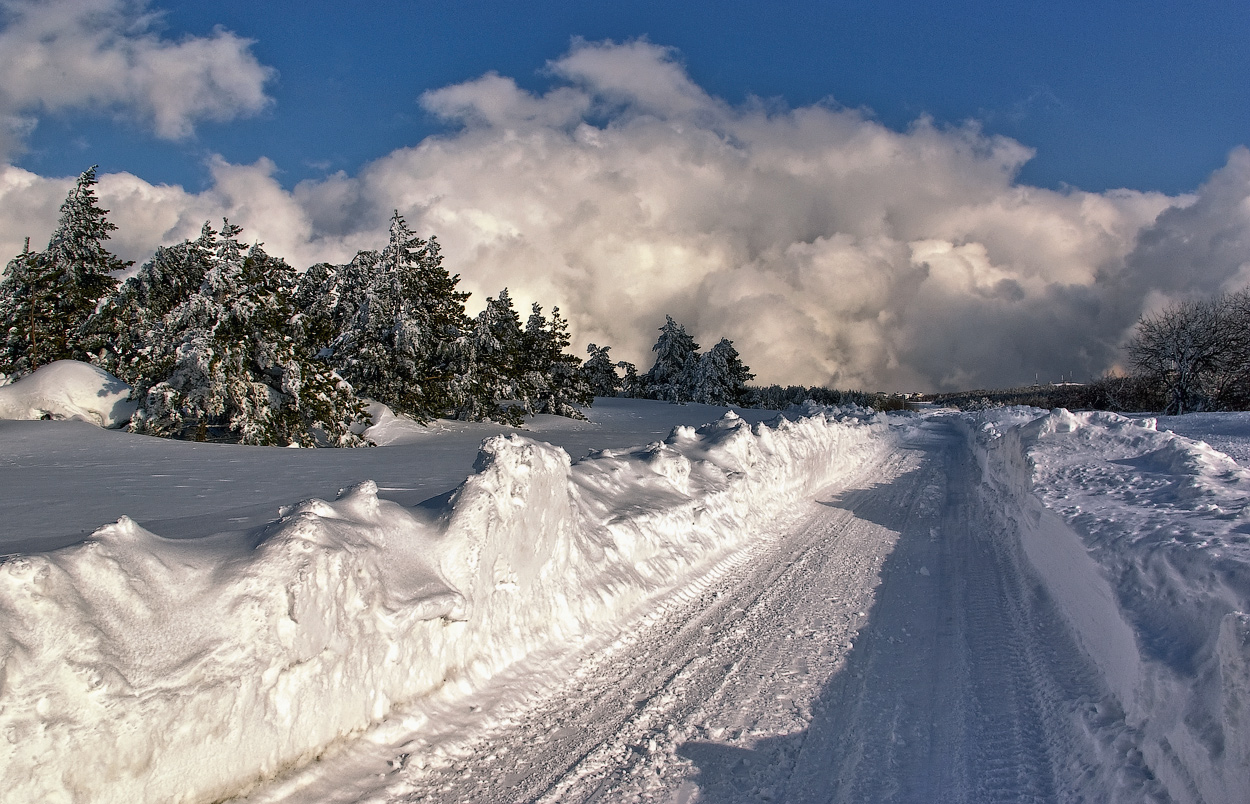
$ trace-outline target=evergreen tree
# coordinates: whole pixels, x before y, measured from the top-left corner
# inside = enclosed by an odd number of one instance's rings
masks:
[[[457,414],[459,418],[473,420],[489,418],[515,425],[520,424],[525,410],[524,403],[519,401],[524,394],[521,379],[525,362],[524,339],[519,318],[506,287],[497,298],[488,298],[485,308],[474,320],[472,329],[464,344],[460,374],[464,383]],[[503,405],[515,400],[519,404]]]
[[[460,277],[451,275],[442,265],[441,251],[436,239],[423,240],[413,234],[397,211],[392,218],[388,246],[379,254],[364,252],[333,276],[329,319],[337,324],[339,334],[329,346],[329,360],[359,392],[423,421],[455,409],[462,384],[456,369],[463,358],[457,350],[467,323],[463,306],[469,294],[455,290]]]
[[[227,430],[242,443],[266,445],[357,445],[363,443],[348,427],[364,413],[350,386],[314,356],[299,337],[299,318],[293,305],[296,275],[283,260],[268,256],[258,244],[247,251],[237,239],[240,228],[226,223],[219,235],[206,227],[200,239],[182,253],[206,257],[207,264],[198,289],[170,309],[150,331],[151,342],[138,364],[145,371],[135,388],[143,402],[131,425],[133,430],[159,435],[205,438],[211,430]]]
[[[315,309],[327,312],[333,308],[338,267],[325,262],[315,264],[307,269],[298,277],[293,298],[294,305],[306,315]]]
[[[104,244],[117,227],[106,219],[107,210],[100,209],[94,192],[96,166],[81,174],[62,206],[60,219],[42,256],[53,276],[59,297],[58,308],[64,327],[63,357],[81,358],[86,355],[78,339],[83,326],[94,312],[99,301],[116,290],[119,280],[111,274],[129,267],[131,263],[122,261],[106,250]]]
[[[299,312],[299,333],[307,348],[320,355],[329,356],[329,345],[339,333],[333,314],[337,295],[338,267],[328,263],[319,263],[310,267],[298,277],[292,303]]]
[[[425,386],[423,404],[432,416],[449,415],[457,408],[459,401],[462,338],[470,323],[465,312],[465,304],[471,294],[456,289],[460,279],[459,275],[452,275],[442,264],[441,246],[432,235],[429,240],[412,239],[411,259],[415,269],[407,275],[406,298],[411,299],[412,316],[419,322],[424,358],[421,368]],[[399,224],[404,221],[396,214]]]
[[[593,404],[593,393],[579,371],[581,360],[566,351],[570,343],[567,321],[561,316],[558,307],[553,308],[551,322],[547,321],[538,302],[533,304],[522,340],[524,360],[521,382],[522,396],[529,413],[543,413],[581,419],[586,418],[577,407]]]
[[[166,376],[172,368],[172,356],[152,350],[166,316],[198,291],[214,258],[217,234],[206,221],[197,240],[159,248],[153,258],[142,265],[135,275],[126,280],[114,295],[105,300],[85,326],[84,343],[92,361],[130,384],[142,383],[144,378]]]
[[[104,244],[117,227],[106,219],[107,210],[99,208],[94,191],[96,170],[95,166],[82,173],[61,206],[58,223],[44,252],[31,253],[28,244],[22,255],[10,262],[0,292],[0,329],[6,334],[0,361],[12,373],[24,373],[52,360],[63,359],[83,359],[86,355],[84,326],[101,300],[116,289],[119,280],[112,274],[131,265],[108,252]]]
[[[32,372],[41,366],[58,358],[57,339],[54,334],[59,326],[54,279],[41,255],[30,252],[28,237],[22,253],[9,262],[0,283],[0,324],[3,328],[0,344],[0,372],[19,376]]]
[[[628,398],[646,398],[646,387],[642,375],[638,374],[636,366],[632,363],[627,361],[620,361],[615,365],[623,371],[624,375],[621,381],[621,396]]]
[[[697,391],[697,375],[699,362],[698,345],[682,326],[676,323],[670,316],[666,316],[666,324],[660,328],[661,335],[651,350],[657,354],[654,365],[642,378],[646,388],[647,395],[654,399],[682,403],[693,401]]]
[[[755,377],[742,362],[738,353],[730,340],[723,338],[698,360],[697,385],[694,399],[705,404],[726,406],[740,404],[746,391],[746,384]]]
[[[580,367],[580,373],[594,396],[603,397],[614,397],[622,388],[622,381],[610,357],[610,346],[600,347],[593,343],[587,345],[587,351],[590,356]]]
[[[326,357],[331,356],[337,340],[351,333],[354,327],[361,323],[361,310],[381,283],[380,252],[367,250],[357,253],[349,263],[342,265],[319,264],[312,267],[299,279],[296,292],[296,303],[303,314],[317,323],[309,326],[313,330],[322,329],[320,346],[327,347]]]

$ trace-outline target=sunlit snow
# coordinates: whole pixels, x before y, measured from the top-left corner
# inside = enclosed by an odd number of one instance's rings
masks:
[[[600,399],[587,423],[539,417],[528,430],[446,422],[423,428],[373,405],[373,450],[290,450],[155,440],[72,421],[0,421],[0,481],[6,490],[0,574],[0,801],[210,801],[245,793],[251,801],[562,800],[794,800],[841,795],[856,799],[1241,801],[1250,782],[1250,470],[1194,437],[1205,427],[1219,444],[1245,443],[1240,418],[1212,416],[1159,423],[1105,414],[1013,408],[966,415],[943,411],[887,417],[865,411],[808,409],[763,425],[717,408]]]

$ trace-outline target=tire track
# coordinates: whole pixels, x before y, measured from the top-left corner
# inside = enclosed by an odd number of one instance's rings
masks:
[[[721,743],[738,752],[772,734],[800,732],[810,719],[810,702],[839,666],[864,617],[880,565],[890,550],[894,534],[841,508],[813,504],[772,534],[764,534],[698,587],[666,602],[616,640],[586,657],[562,686],[544,689],[541,700],[522,711],[502,713],[501,724],[471,742],[443,750],[455,759],[418,767],[411,758],[383,798],[388,801],[491,802],[542,801],[627,801],[680,792],[697,768],[687,753],[692,746]],[[878,482],[906,473],[916,461],[911,453],[894,453],[862,468],[859,477]],[[410,757],[429,754],[428,745],[407,748]],[[783,783],[770,772],[764,788]],[[797,756],[794,747],[778,755]]]
[[[950,424],[936,417],[912,429],[905,445],[863,467],[857,478],[818,499],[681,589],[670,594],[619,633],[586,642],[575,656],[555,651],[526,660],[473,698],[489,711],[471,735],[438,729],[438,708],[401,743],[376,748],[389,761],[375,779],[318,801],[418,802],[746,802],[1027,802],[1159,799],[1150,777],[1119,771],[1135,745],[1097,672],[1077,648],[1020,551],[1012,524],[992,516],[975,462]]]

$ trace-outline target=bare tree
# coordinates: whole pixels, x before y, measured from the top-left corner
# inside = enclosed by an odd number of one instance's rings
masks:
[[[1140,320],[1127,347],[1129,359],[1137,373],[1155,384],[1164,392],[1167,402],[1165,413],[1175,414],[1226,407],[1244,393],[1250,370],[1250,336],[1246,325],[1250,320],[1250,294],[1242,291],[1210,300],[1193,300],[1178,302]]]
[[[1215,301],[1222,309],[1222,336],[1226,342],[1218,367],[1217,402],[1222,409],[1246,409],[1250,404],[1250,287],[1221,297]]]

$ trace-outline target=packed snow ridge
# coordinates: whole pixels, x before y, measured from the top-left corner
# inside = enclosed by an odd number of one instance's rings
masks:
[[[1250,791],[1250,550],[1250,472],[1203,442],[1156,430],[1156,419],[1134,420],[1106,412],[1074,413],[1060,409],[1041,416],[1036,409],[1014,408],[965,417],[969,440],[982,467],[984,499],[998,502],[1008,538],[1019,538],[1026,556],[1075,633],[1082,648],[1094,660],[1113,695],[1098,705],[1117,710],[1098,713],[1104,719],[1123,719],[1148,768],[1174,801],[1243,802]],[[1124,746],[1106,745],[1109,767],[1123,766],[1110,757]]]
[[[677,427],[667,439],[639,449],[599,452],[573,464],[563,449],[517,436],[497,436],[483,442],[474,474],[440,507],[408,509],[379,498],[372,481],[345,490],[336,501],[308,500],[291,506],[275,521],[256,531],[189,540],[164,539],[126,518],[101,528],[82,544],[46,553],[11,556],[0,565],[0,768],[5,801],[208,802],[242,792],[255,781],[314,758],[334,741],[365,730],[395,710],[441,690],[471,689],[533,651],[622,623],[683,581],[743,546],[760,527],[891,446],[892,436],[884,415],[851,409],[809,412],[807,417],[751,427],[732,413],[703,428]]]

